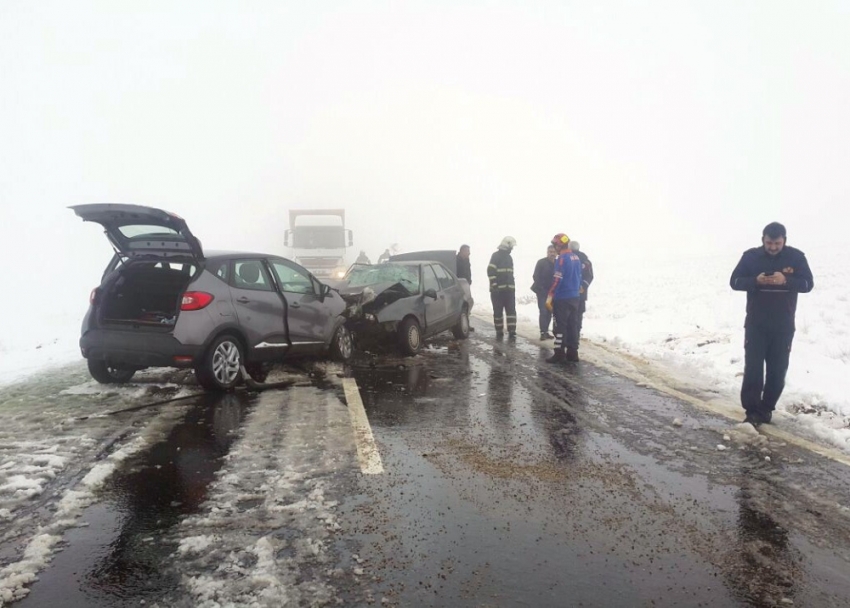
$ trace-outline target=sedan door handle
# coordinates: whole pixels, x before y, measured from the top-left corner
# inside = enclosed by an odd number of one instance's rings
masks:
[[[251,301],[247,298],[243,296],[243,297],[238,298],[236,301],[240,303],[247,303]]]
[[[293,302],[289,305],[293,308],[300,308],[301,304],[297,302]]]

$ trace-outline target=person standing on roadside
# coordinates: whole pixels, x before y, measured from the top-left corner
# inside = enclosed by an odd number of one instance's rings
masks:
[[[582,264],[582,282],[580,290],[580,305],[577,320],[577,329],[580,340],[583,323],[583,316],[586,310],[586,304],[588,296],[588,289],[594,278],[593,271],[593,267],[591,262],[586,254],[580,250],[580,243],[575,240],[570,240],[570,249],[578,256]]]
[[[469,245],[462,244],[458,252],[456,258],[456,276],[467,280],[467,281],[471,286],[471,274],[470,251]]]
[[[507,236],[502,239],[497,250],[491,256],[487,271],[490,284],[490,292],[494,313],[494,323],[497,339],[502,339],[504,332],[504,317],[507,316],[507,326],[509,338],[516,338],[516,313],[514,267],[511,252],[516,245],[515,237]]]
[[[578,310],[580,305],[581,271],[581,260],[569,247],[570,239],[565,233],[558,233],[551,241],[558,252],[558,256],[555,262],[554,279],[547,296],[546,305],[549,310],[554,312],[555,322],[555,339],[553,356],[545,360],[549,363],[578,362],[579,341],[577,327]]]
[[[746,414],[745,421],[755,425],[770,422],[777,402],[783,390],[795,328],[797,294],[811,292],[815,283],[804,252],[786,245],[786,228],[781,224],[773,221],[763,229],[762,246],[745,251],[729,279],[732,290],[747,291],[745,330],[745,368],[741,391],[741,401]]]
[[[547,249],[547,253],[546,257],[540,259],[536,264],[533,275],[533,283],[531,288],[537,298],[539,313],[539,318],[540,340],[545,340],[552,339],[553,335],[549,333],[549,327],[553,316],[551,311],[547,308],[546,303],[549,289],[553,283],[554,273],[554,265],[557,254],[554,245],[550,244]]]

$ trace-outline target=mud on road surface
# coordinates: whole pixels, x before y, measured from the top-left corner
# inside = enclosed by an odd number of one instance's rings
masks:
[[[278,391],[199,396],[188,378],[154,372],[119,390],[97,387],[78,366],[0,393],[4,421],[0,487],[17,478],[23,492],[0,491],[0,513],[7,513],[0,545],[0,587],[19,590],[19,606],[265,606],[365,605],[416,606],[668,606],[850,606],[850,468],[774,438],[757,434],[702,409],[589,364],[553,367],[542,361],[550,352],[528,341],[498,342],[481,324],[468,342],[438,339],[418,357],[364,356],[351,370],[324,366],[284,370],[297,385]],[[366,471],[343,375],[355,379],[382,467]],[[39,568],[19,565],[46,536],[62,550]],[[107,415],[143,403],[182,395],[190,398],[167,405]],[[32,573],[15,588],[9,579]]]

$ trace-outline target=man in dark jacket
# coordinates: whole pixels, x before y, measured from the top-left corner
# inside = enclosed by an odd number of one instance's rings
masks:
[[[560,232],[552,239],[552,243],[558,252],[552,284],[549,290],[546,302],[547,308],[555,313],[555,339],[553,356],[547,359],[547,363],[578,362],[579,337],[577,327],[577,320],[580,303],[581,275],[581,263],[577,255],[571,251],[569,236]]]
[[[456,259],[456,276],[459,278],[465,278],[471,286],[471,274],[470,251],[470,247],[464,243],[459,250]]]
[[[586,310],[586,304],[588,296],[588,289],[594,278],[593,271],[593,267],[591,262],[586,254],[580,250],[580,243],[575,240],[570,240],[570,249],[578,256],[582,264],[582,282],[580,292],[580,303],[579,312],[577,318],[577,327],[580,338],[583,323],[583,316]]]
[[[502,240],[496,252],[492,254],[487,271],[490,284],[490,292],[494,313],[494,322],[497,340],[503,337],[504,329],[504,317],[507,316],[507,326],[509,337],[515,338],[516,331],[515,281],[513,271],[513,261],[511,252],[517,241],[512,237],[506,235]]]
[[[798,293],[809,293],[814,286],[813,277],[804,253],[786,245],[786,230],[782,224],[775,222],[764,227],[761,247],[751,249],[745,252],[732,274],[730,281],[732,290],[747,291],[747,301],[745,327],[745,368],[741,391],[741,401],[746,413],[745,421],[755,425],[770,422],[777,402],[783,390],[795,328],[795,316]]]
[[[540,340],[552,339],[553,337],[549,332],[549,326],[552,320],[552,313],[546,306],[546,301],[549,289],[552,285],[554,272],[554,264],[557,254],[554,246],[550,244],[547,250],[547,256],[538,260],[533,273],[533,283],[531,288],[537,298],[539,313]]]

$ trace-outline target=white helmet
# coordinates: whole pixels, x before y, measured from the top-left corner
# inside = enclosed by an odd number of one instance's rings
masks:
[[[505,236],[502,240],[498,248],[503,250],[507,250],[509,251],[516,246],[516,239],[511,236]]]

